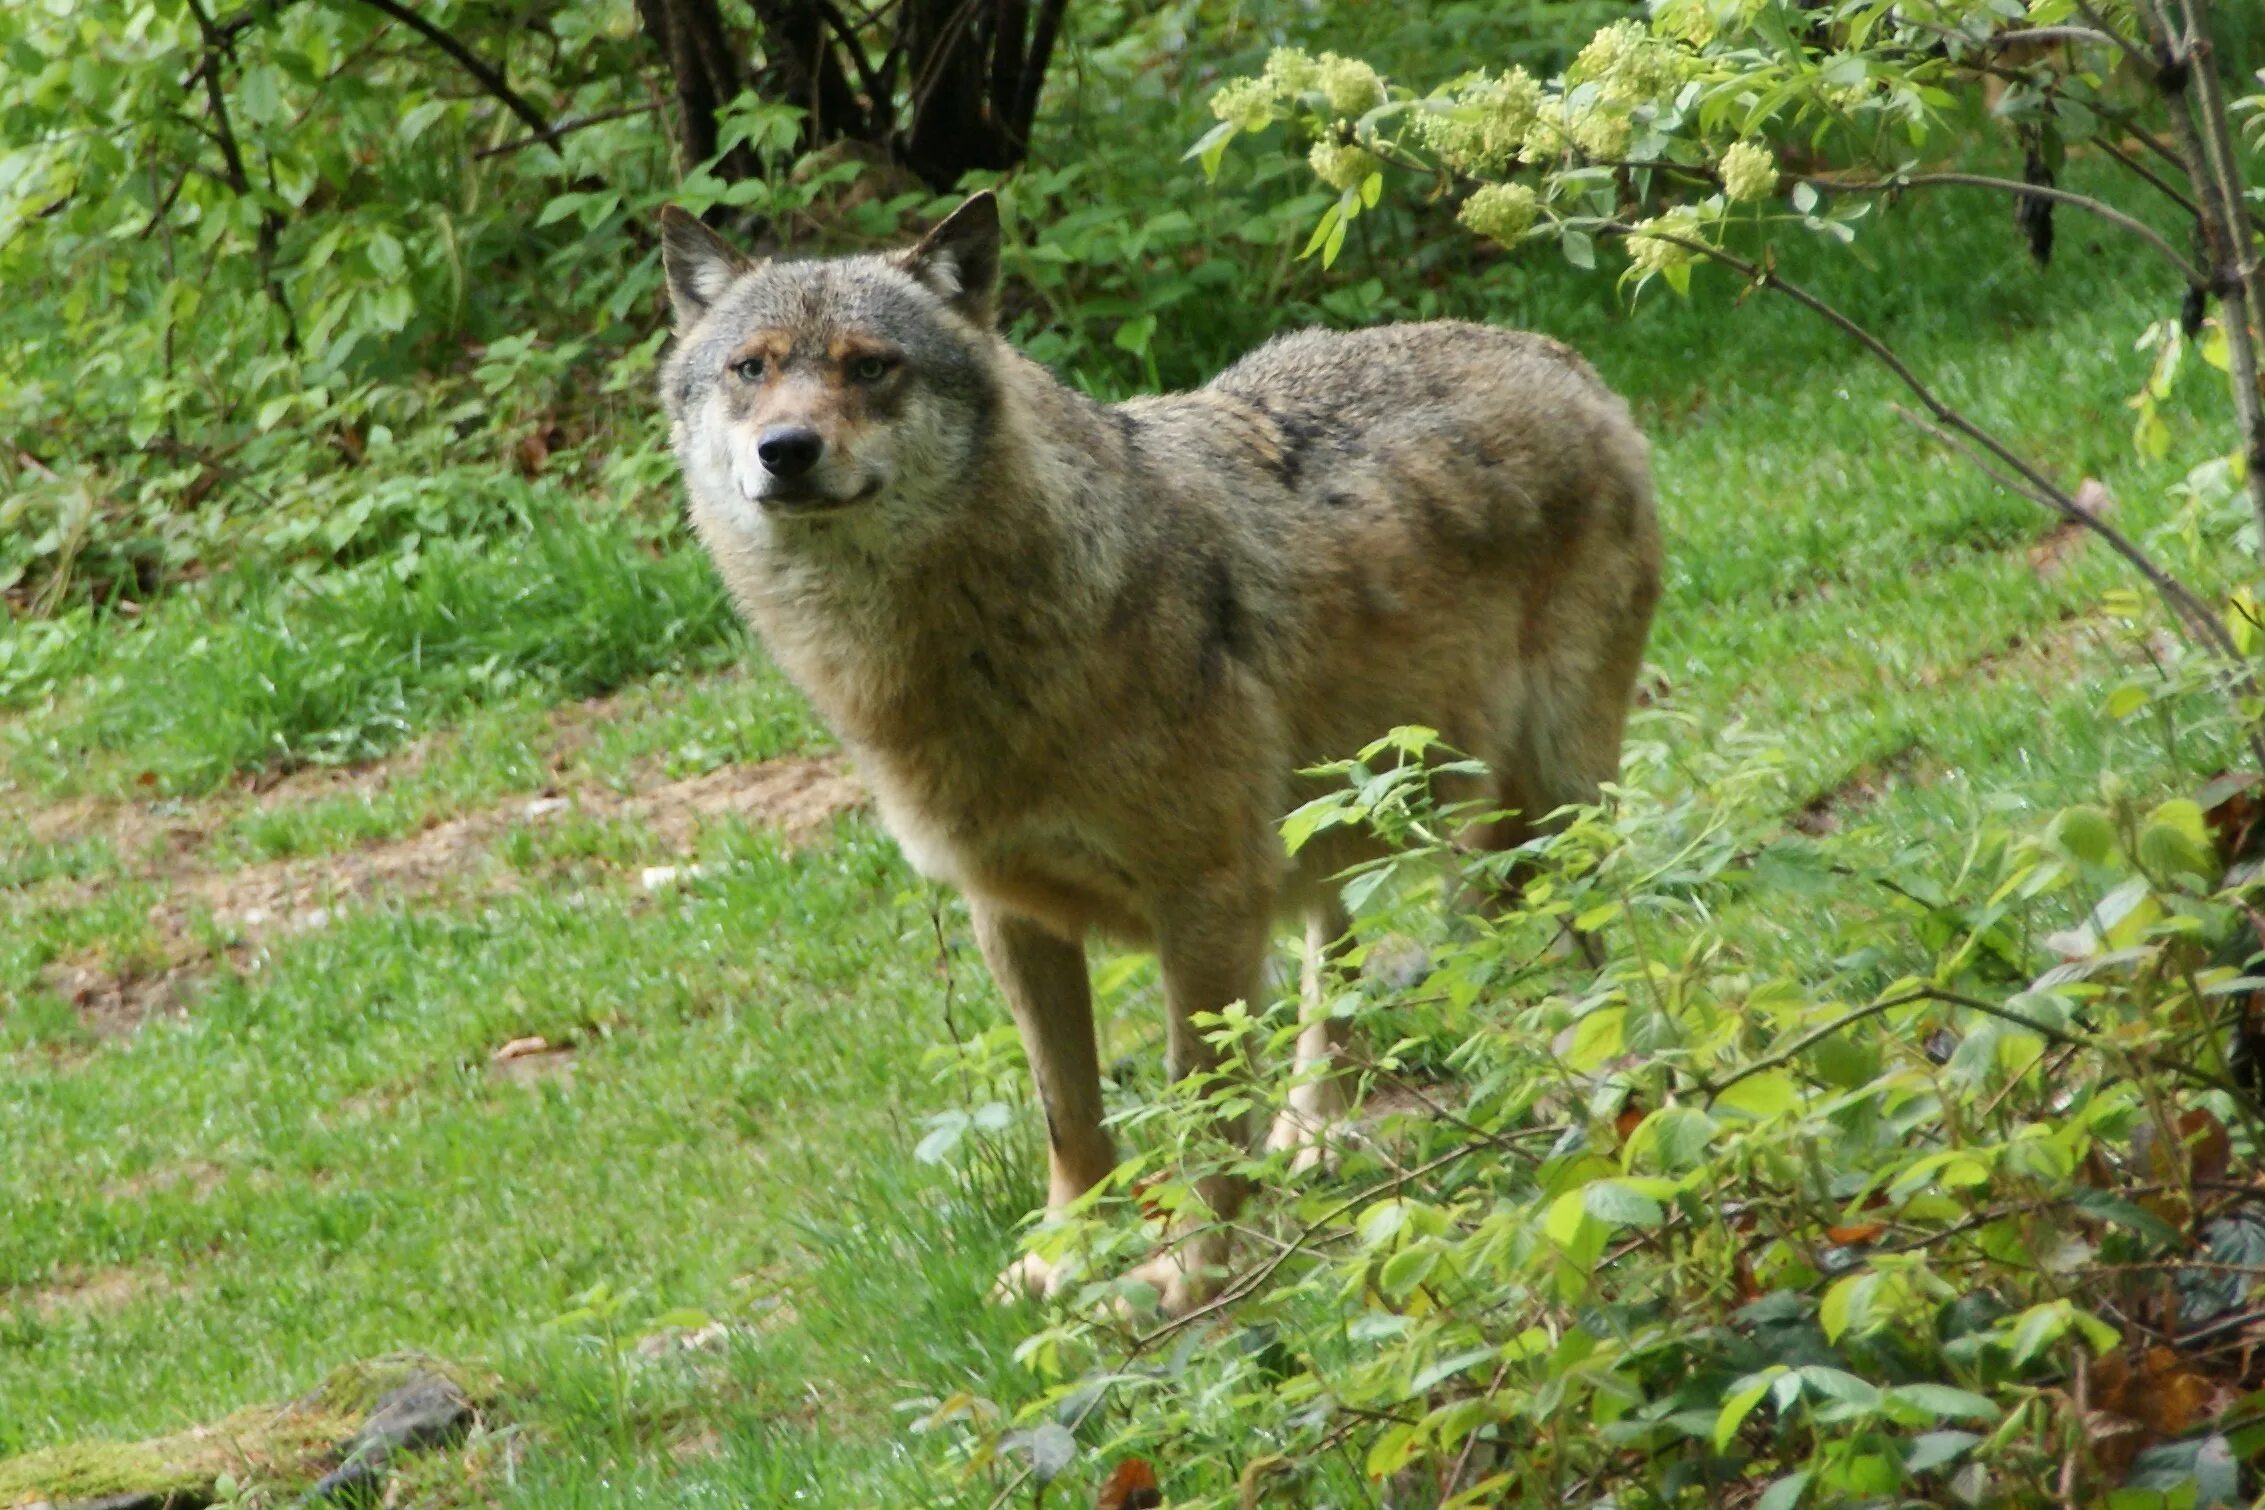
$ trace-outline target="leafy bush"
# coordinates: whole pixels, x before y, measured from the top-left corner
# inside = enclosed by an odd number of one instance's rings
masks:
[[[1376,1045],[1358,1070],[1372,1110],[1336,1147],[1339,1165],[1265,1208],[1217,1310],[1131,1327],[1106,1305],[1118,1266],[1159,1239],[1166,1216],[1201,1217],[1194,1179],[1227,1167],[1279,1186],[1284,1155],[1255,1161],[1211,1134],[1225,1103],[1281,1105],[1292,1024],[1234,1009],[1213,1024],[1230,1066],[1148,1104],[1144,1143],[1089,1214],[1032,1240],[1087,1264],[1096,1281],[1023,1350],[1047,1390],[1023,1419],[1083,1426],[1100,1456],[1141,1455],[1169,1468],[1174,1504],[1231,1504],[1263,1487],[1299,1503],[1343,1502],[1382,1480],[1395,1503],[1854,1502],[2046,1503],[2126,1485],[2116,1504],[2231,1503],[2237,1463],[2265,1449],[2241,1333],[2265,1265],[2265,1210],[2237,1169],[2256,1152],[2260,1111],[2249,1036],[2252,859],[2219,884],[2219,846],[2245,842],[2258,818],[2253,781],[2150,806],[2115,791],[2039,825],[1986,823],[1947,850],[1860,828],[1819,838],[1786,830],[1782,751],[1657,712],[1641,717],[1615,808],[1588,810],[1522,855],[1458,860],[1437,837],[1455,826],[1430,798],[1429,733],[1403,730],[1342,768],[1347,786],[1291,819],[1291,840],[1337,822],[1376,828],[1409,852],[1359,875],[1356,966],[1425,936],[1430,963],[1419,985],[1355,977],[1333,1005],[1367,1023]],[[1524,892],[1504,919],[1437,927],[1441,868]],[[1826,910],[1850,878],[1872,887],[1873,906]],[[972,1463],[990,1462],[1002,1439],[961,1426]],[[1607,957],[1596,970],[1566,968],[1568,936]]]

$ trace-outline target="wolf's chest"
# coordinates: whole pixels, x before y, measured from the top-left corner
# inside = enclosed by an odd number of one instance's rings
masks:
[[[870,759],[881,817],[913,866],[927,876],[959,887],[973,896],[1038,919],[1073,937],[1093,928],[1137,940],[1149,927],[1142,885],[1111,836],[1060,791],[1036,783],[944,784],[913,778],[884,755]]]

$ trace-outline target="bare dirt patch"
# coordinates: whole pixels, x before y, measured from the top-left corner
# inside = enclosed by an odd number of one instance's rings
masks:
[[[124,1266],[76,1274],[44,1286],[0,1295],[9,1308],[49,1321],[66,1316],[117,1310],[143,1297],[160,1292],[169,1286],[163,1276],[146,1269]]]
[[[500,895],[518,889],[521,876],[497,856],[496,844],[514,829],[538,829],[572,816],[638,825],[650,838],[650,848],[674,857],[691,851],[703,829],[732,820],[778,832],[792,845],[810,842],[837,816],[863,803],[863,792],[837,758],[791,756],[715,770],[624,794],[596,787],[519,797],[432,824],[417,833],[340,852],[297,857],[229,869],[200,864],[195,841],[166,845],[157,873],[171,884],[149,915],[159,941],[160,962],[122,972],[97,955],[57,961],[42,971],[45,986],[74,1004],[91,1030],[105,1039],[125,1036],[154,1014],[180,1010],[193,979],[211,964],[211,931],[231,941],[223,952],[242,953],[273,937],[323,928],[348,909],[454,894]]]
[[[2076,520],[2063,520],[2030,547],[2028,554],[2030,564],[2039,575],[2048,579],[2059,575],[2068,560],[2093,534],[2092,530]],[[2088,477],[2082,480],[2074,497],[2076,503],[2092,517],[2103,519],[2115,509],[2116,501],[2105,485],[2095,478]]]
[[[149,971],[112,969],[94,957],[52,963],[41,973],[44,986],[76,1008],[81,1023],[99,1039],[125,1038],[149,1018],[181,1009],[186,982],[178,966],[170,964]]]
[[[1813,796],[1796,812],[1791,825],[1803,834],[1822,835],[1836,831],[1852,818],[1874,805],[1892,784],[1910,778],[1919,768],[1926,752],[1915,742],[1862,765],[1831,788]]]

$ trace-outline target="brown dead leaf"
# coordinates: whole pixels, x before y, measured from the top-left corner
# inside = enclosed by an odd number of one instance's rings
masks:
[[[1154,1470],[1147,1461],[1139,1458],[1127,1458],[1118,1463],[1099,1491],[1095,1503],[1095,1510],[1157,1510],[1164,1502]]]
[[[1647,1109],[1639,1098],[1631,1097],[1616,1118],[1615,1123],[1617,1135],[1624,1142],[1633,1135],[1648,1114]]]
[[[2223,1123],[2209,1109],[2197,1107],[2184,1113],[2178,1118],[2177,1125],[2186,1150],[2193,1178],[2202,1181],[2214,1181],[2224,1178],[2230,1163],[2231,1150],[2229,1134]]]
[[[2131,1441],[2124,1461],[2149,1439],[2180,1435],[2215,1410],[2217,1389],[2206,1377],[2191,1370],[2188,1359],[2169,1347],[2150,1346],[2135,1366],[2126,1352],[2109,1353],[2090,1368],[2090,1400],[2101,1420],[2096,1424],[2088,1414],[2087,1425],[2096,1443],[2144,1428],[2146,1439]]]
[[[2189,1180],[2217,1180],[2225,1174],[2230,1161],[2230,1140],[2224,1126],[2214,1114],[2199,1106],[2180,1115],[2175,1124],[2176,1146],[2167,1146],[2154,1121],[2144,1118],[2133,1128],[2132,1149],[2134,1166],[2150,1182],[2183,1187]]]
[[[1846,1225],[1827,1226],[1826,1233],[1828,1240],[1837,1245],[1850,1246],[1870,1243],[1877,1240],[1884,1231],[1884,1224],[1874,1222]]]
[[[2195,798],[2204,811],[2204,823],[2218,853],[2226,858],[2229,866],[2251,859],[2265,846],[2265,797],[2261,797],[2261,783],[2265,781],[2255,773],[2223,773],[2204,784]]]

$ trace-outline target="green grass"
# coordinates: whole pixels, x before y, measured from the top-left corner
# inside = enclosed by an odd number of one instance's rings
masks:
[[[90,1438],[147,1438],[305,1390],[342,1362],[414,1348],[492,1368],[527,1450],[476,1491],[503,1504],[984,1502],[912,1428],[910,1401],[1030,1392],[1011,1352],[1032,1318],[984,1299],[1037,1192],[1027,1112],[996,1159],[948,1170],[913,1160],[926,1115],[1015,1085],[1011,1049],[973,1086],[938,1068],[931,1051],[1004,1022],[948,902],[948,972],[932,938],[931,900],[866,817],[797,853],[740,824],[712,825],[699,847],[728,865],[691,885],[649,893],[636,883],[633,834],[505,835],[492,857],[530,879],[517,891],[375,903],[211,963],[180,1014],[98,1041],[40,983],[55,961],[146,955],[164,882],[101,837],[0,838],[0,1210],[0,1457]],[[1885,850],[1959,832],[1982,805],[2046,807],[2090,792],[2105,767],[2169,788],[2213,762],[2208,742],[2099,711],[2132,656],[2096,601],[2127,574],[2090,544],[2047,579],[2025,554],[2050,521],[1932,450],[1886,411],[1893,384],[1782,300],[1734,309],[1717,279],[1688,304],[1615,312],[1601,284],[1555,267],[1502,266],[1462,293],[1477,312],[1574,338],[1637,403],[1656,439],[1670,581],[1651,655],[1669,690],[1637,736],[1658,745],[1743,727],[1786,748],[1796,808],[1871,766],[1902,771],[1840,817]],[[216,870],[386,840],[565,781],[620,787],[825,744],[776,673],[712,674],[743,651],[702,560],[679,538],[657,555],[604,522],[564,520],[514,554],[431,547],[409,579],[375,568],[182,594],[88,651],[88,663],[5,726],[11,802],[91,794],[146,813],[151,793],[208,794],[236,773],[393,753],[368,779],[295,797],[205,796],[193,864]],[[2071,233],[2050,276],[2022,264],[1997,202],[1918,203],[1866,238],[1876,278],[1815,267],[1965,403],[2067,479],[2109,477],[2135,533],[2163,519],[2165,472],[2131,462],[2122,400],[2141,375],[2129,339],[2171,294]],[[1812,896],[1764,897],[1724,928],[1791,938],[1827,974],[1839,916],[1878,904],[1826,885]],[[720,1348],[615,1359],[677,1309],[731,1323]],[[1107,996],[1119,1051],[1156,1040],[1153,989],[1133,970]],[[568,1075],[512,1079],[490,1065],[498,1046],[529,1034],[574,1047]],[[602,1285],[619,1312],[555,1325]],[[578,724],[572,698],[626,690]],[[436,1496],[475,1494],[443,1474]]]

